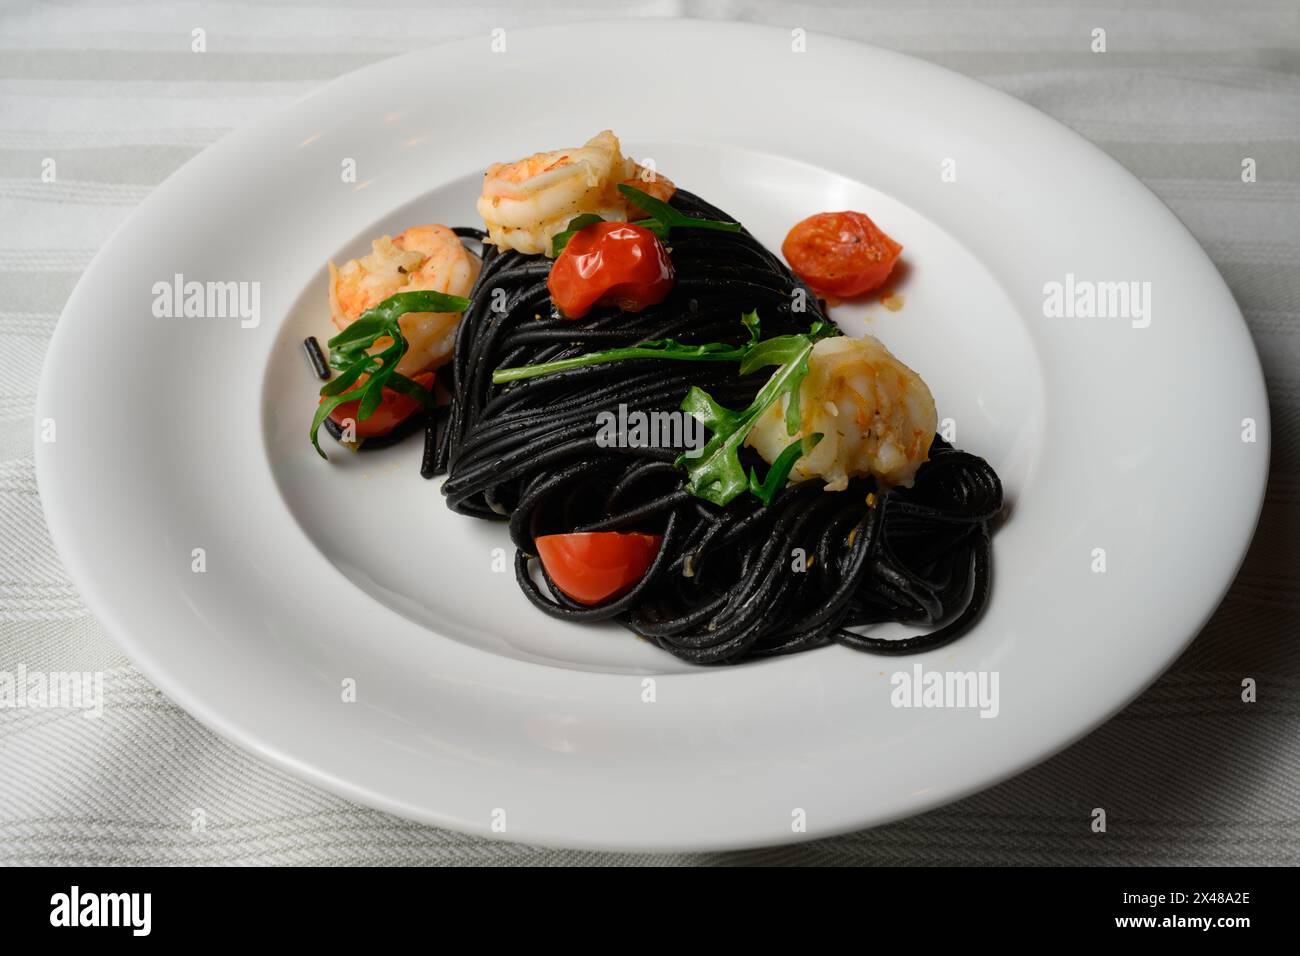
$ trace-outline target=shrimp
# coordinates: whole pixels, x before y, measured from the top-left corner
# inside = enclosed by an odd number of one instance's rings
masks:
[[[826,481],[826,491],[842,491],[853,476],[874,476],[883,488],[897,485],[910,486],[918,468],[927,460],[938,422],[933,396],[921,378],[896,358],[875,337],[853,338],[838,336],[817,341],[809,358],[809,371],[800,388],[801,435],[823,434],[819,444],[796,461],[790,480],[798,481],[820,476]],[[794,440],[785,427],[787,396],[762,415],[745,441],[770,463]]]
[[[622,154],[618,137],[606,129],[579,148],[541,152],[509,164],[495,163],[487,171],[477,208],[488,228],[490,240],[503,250],[512,249],[524,254],[551,254],[551,240],[575,217],[589,212],[607,220],[625,220],[646,214],[626,201],[616,187],[623,182],[666,202],[676,189],[670,181]]]
[[[434,224],[413,226],[394,238],[384,236],[372,242],[372,253],[336,267],[331,261],[329,299],[333,324],[342,331],[363,313],[395,293],[411,291],[436,291],[464,297],[471,291],[481,266],[479,258],[468,251],[458,237],[446,226]],[[409,347],[397,364],[397,372],[408,377],[435,369],[449,359],[461,313],[405,313],[398,320]],[[378,349],[390,343],[385,337],[375,344]]]

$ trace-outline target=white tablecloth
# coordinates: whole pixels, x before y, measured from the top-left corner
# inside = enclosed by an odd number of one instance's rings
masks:
[[[0,12],[0,475],[0,669],[104,671],[106,707],[101,720],[50,709],[0,709],[0,863],[632,863],[640,858],[508,846],[422,826],[350,804],[293,779],[220,740],[160,694],[132,667],[84,607],[48,540],[33,472],[33,406],[43,354],[66,298],[90,257],[158,182],[229,129],[287,104],[341,73],[381,58],[494,28],[622,15],[752,20],[852,37],[931,59],[1007,91],[1066,122],[1116,157],[1168,203],[1207,248],[1244,310],[1267,372],[1275,432],[1272,473],[1262,523],[1246,565],[1219,612],[1173,669],[1117,718],[1063,753],[1012,781],[943,809],[873,831],[775,850],[650,858],[650,862],[1017,863],[1296,863],[1300,857],[1300,272],[1300,2],[1099,2],[1002,0],[981,5],[936,0],[783,4],[761,0],[525,3],[401,3],[7,4]],[[1109,827],[1103,836],[1089,828],[1091,808],[1106,807]],[[1257,160],[1258,182],[1243,185],[1239,171],[1244,156]],[[1256,704],[1239,699],[1245,676],[1259,684]],[[1107,53],[1090,51],[1093,29],[1107,30]],[[206,30],[207,53],[190,52],[194,28]],[[45,159],[58,163],[55,183],[41,182]],[[205,810],[206,828],[191,827],[195,807]]]

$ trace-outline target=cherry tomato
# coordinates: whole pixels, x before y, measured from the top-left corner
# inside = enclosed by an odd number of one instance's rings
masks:
[[[622,222],[599,222],[588,226],[574,234],[552,266],[548,280],[548,288],[554,303],[567,318],[580,318],[597,305],[615,305],[627,312],[635,312],[665,300],[673,285],[674,271],[666,250],[655,235],[644,227]]]
[[[879,288],[886,280],[903,248],[882,231],[864,213],[845,211],[820,213],[804,219],[793,227],[782,245],[782,253],[794,272],[819,294],[848,298]]]
[[[662,542],[662,536],[639,533],[611,532],[582,532],[541,536],[535,539],[538,555],[549,577],[563,593],[575,602],[586,605],[595,605],[629,591],[643,576],[653,561]]]
[[[360,400],[342,403],[330,413],[330,418],[341,427],[346,427],[346,420],[351,419],[355,424],[355,436],[359,439],[380,437],[390,433],[411,415],[422,407],[416,398],[384,387],[380,404],[370,416],[363,421],[357,420]],[[435,376],[432,371],[413,376],[412,381],[431,391]],[[360,386],[360,382],[349,391],[354,390]]]

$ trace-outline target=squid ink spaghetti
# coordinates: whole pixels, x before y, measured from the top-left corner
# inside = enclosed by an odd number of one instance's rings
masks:
[[[404,258],[397,289],[384,301],[365,301],[330,344],[330,365],[343,373],[323,388],[319,418],[338,439],[370,417],[387,415],[388,430],[363,441],[378,446],[425,426],[424,476],[445,475],[441,488],[449,509],[466,516],[505,523],[516,550],[515,573],[522,594],[541,612],[572,622],[614,621],[684,661],[725,665],[835,644],[883,655],[934,649],[963,635],[978,620],[990,593],[992,527],[1003,505],[1000,481],[988,463],[938,437],[933,400],[923,381],[876,340],[842,337],[827,315],[824,298],[858,295],[883,283],[901,249],[861,213],[819,214],[795,226],[781,251],[793,270],[721,210],[657,176],[653,190],[607,132],[578,149],[545,153],[488,171],[479,208],[489,229],[450,229],[444,246],[409,232],[331,274],[336,285],[380,273],[380,254]],[[419,326],[460,309],[434,348],[440,404],[421,367],[401,364],[424,344]],[[904,639],[873,636],[869,627],[890,621],[927,629]],[[575,203],[546,218],[550,191],[564,188]],[[455,283],[433,283],[430,262],[445,272],[463,262]],[[341,284],[330,301],[347,304]],[[556,176],[574,166],[584,177]]]

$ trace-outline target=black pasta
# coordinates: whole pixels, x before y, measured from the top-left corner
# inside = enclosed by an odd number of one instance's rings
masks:
[[[452,365],[441,373],[453,396],[449,412],[429,420],[422,474],[448,474],[442,489],[449,507],[465,515],[509,522],[520,587],[535,607],[571,621],[613,620],[682,659],[701,664],[727,664],[838,643],[873,653],[905,654],[941,646],[969,630],[985,606],[990,588],[991,523],[1001,510],[1002,492],[996,472],[979,457],[953,448],[938,435],[912,486],[881,493],[871,478],[857,478],[842,492],[825,492],[819,479],[788,485],[768,506],[748,493],[721,508],[688,493],[674,447],[604,447],[598,440],[597,412],[617,408],[650,414],[676,411],[690,386],[700,386],[725,406],[745,407],[770,373],[740,377],[734,364],[633,360],[580,367],[501,385],[491,383],[495,369],[543,363],[592,351],[669,338],[685,343],[744,343],[740,313],[757,310],[765,336],[804,332],[825,312],[813,293],[751,234],[679,229],[668,240],[677,280],[668,299],[635,315],[605,307],[573,321],[555,313],[546,287],[551,261],[484,246],[483,268],[458,331]],[[534,578],[535,536],[576,531],[643,531],[663,536],[653,565],[630,592],[593,608],[563,595],[539,565],[540,586]],[[936,628],[913,638],[883,639],[849,629],[890,621]],[[726,213],[680,189],[671,203],[687,215],[726,220]],[[468,239],[482,239],[477,230],[456,230]]]

